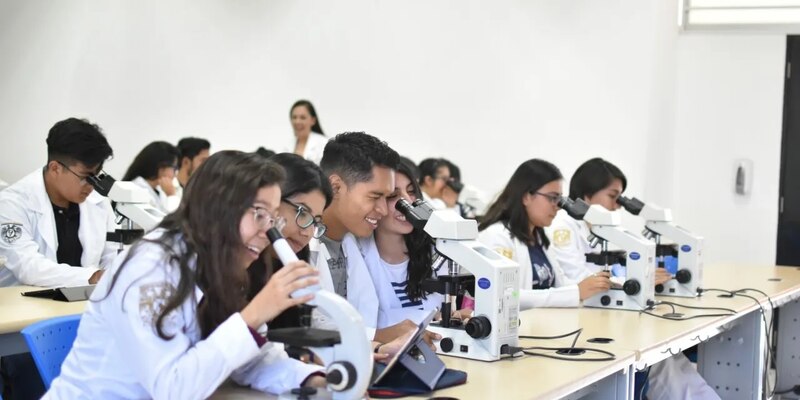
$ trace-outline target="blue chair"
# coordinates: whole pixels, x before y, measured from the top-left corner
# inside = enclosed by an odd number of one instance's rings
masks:
[[[46,389],[50,388],[51,382],[60,374],[61,366],[71,348],[76,337],[81,315],[77,314],[68,316],[54,318],[38,322],[24,328],[21,332],[28,346]]]

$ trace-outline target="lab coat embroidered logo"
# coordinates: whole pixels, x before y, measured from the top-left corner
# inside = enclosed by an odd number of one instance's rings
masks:
[[[563,247],[569,244],[571,240],[571,232],[566,229],[560,229],[553,232],[553,243],[558,247]]]
[[[22,232],[22,225],[17,223],[4,223],[0,228],[0,235],[4,241],[8,244],[12,244],[21,236]]]

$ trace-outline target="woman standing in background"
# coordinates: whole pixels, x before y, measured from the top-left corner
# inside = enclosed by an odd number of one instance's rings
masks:
[[[306,100],[299,100],[290,108],[290,118],[295,137],[295,141],[294,146],[291,152],[300,156],[319,165],[326,143],[327,145],[328,139],[324,134],[319,122],[316,111],[312,103]]]

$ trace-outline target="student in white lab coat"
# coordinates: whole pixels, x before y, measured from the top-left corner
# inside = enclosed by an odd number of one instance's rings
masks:
[[[287,222],[281,232],[300,260],[308,261],[310,252],[308,245],[312,238],[320,238],[328,228],[322,223],[322,212],[332,201],[332,192],[328,180],[318,165],[297,155],[289,153],[279,153],[269,159],[281,166],[287,175],[281,186],[281,203],[278,209],[278,216]],[[284,267],[270,245],[248,269],[251,285],[249,298],[254,298],[260,289],[270,276]],[[271,328],[296,327],[301,325],[299,306],[288,308],[269,323]],[[404,344],[401,337],[393,343],[383,343],[373,342],[373,347],[376,354],[376,360],[387,358],[399,349]]]
[[[683,354],[678,354],[651,367],[648,375],[649,385],[646,398],[655,400],[682,399],[719,399],[719,397],[700,375]],[[627,179],[620,169],[613,164],[601,158],[594,158],[585,162],[576,170],[570,182],[570,199],[582,199],[591,205],[600,205],[611,211],[616,211],[619,207],[615,200],[623,193],[627,185]],[[586,262],[585,254],[600,251],[590,247],[588,239],[590,226],[584,221],[575,220],[561,209],[548,232],[554,243],[552,247],[556,258],[568,275],[578,278],[588,276],[602,270],[602,267]],[[664,269],[656,268],[656,284],[664,283],[673,277]]]
[[[567,277],[574,280],[578,280],[597,272],[602,271],[604,267],[586,261],[585,253],[599,253],[600,249],[591,247],[589,243],[590,227],[585,221],[572,218],[564,210],[560,210],[552,224],[546,231],[554,243],[553,250]],[[621,170],[613,164],[601,158],[593,158],[582,164],[573,175],[570,181],[570,190],[569,197],[574,200],[581,199],[591,205],[600,205],[611,211],[616,211],[620,207],[616,202],[627,186],[627,179]],[[656,284],[661,284],[673,278],[664,268],[656,268]],[[613,270],[616,275],[624,276],[624,268],[616,265]]]
[[[183,191],[187,184],[190,177],[210,155],[210,143],[207,139],[192,137],[187,137],[179,140],[177,147],[180,154],[179,168],[173,181],[173,186],[176,193],[172,196],[168,196],[167,207],[169,212],[174,211],[179,206]]]
[[[367,335],[381,343],[388,343],[412,330],[416,325],[408,320],[388,327],[377,329],[379,303],[375,288],[356,239],[370,236],[378,226],[378,221],[389,214],[386,197],[394,191],[395,170],[400,156],[383,141],[362,132],[350,132],[338,135],[328,142],[320,165],[332,187],[333,199],[329,207],[325,209],[322,220],[327,227],[325,234],[318,239],[312,239],[309,245],[311,264],[320,269],[320,281],[323,287],[344,297],[360,312],[368,329]],[[429,341],[437,336],[429,332],[425,338]]]
[[[432,208],[439,210],[449,208],[442,197],[447,182],[451,180],[451,173],[448,162],[441,158],[427,158],[420,162],[418,166],[419,174],[419,183],[421,188],[423,199],[430,204]]]
[[[51,128],[47,140],[47,166],[38,168],[26,177],[0,192],[0,255],[6,258],[5,268],[0,271],[0,287],[23,285],[50,287],[87,285],[95,283],[101,276],[103,268],[111,263],[116,254],[116,246],[106,243],[106,232],[114,230],[114,214],[108,200],[94,192],[89,178],[102,169],[102,165],[112,154],[112,150],[98,126],[84,120],[70,118],[57,123]]]
[[[130,181],[144,188],[151,196],[151,206],[167,214],[171,212],[170,205],[177,201],[177,192],[173,182],[179,166],[178,163],[180,156],[178,149],[170,143],[159,141],[155,141],[144,147],[136,156],[123,177],[122,181]]]
[[[284,309],[309,301],[314,294],[294,299],[288,294],[318,282],[317,272],[303,261],[291,263],[273,275],[252,300],[247,301],[248,279],[246,270],[269,244],[265,231],[282,222],[276,215],[280,202],[281,168],[257,155],[225,150],[209,158],[190,181],[179,209],[166,217],[158,227],[121,256],[95,290],[84,314],[73,346],[45,399],[132,398],[207,398],[229,377],[240,384],[271,393],[280,393],[302,385],[320,387],[326,384],[319,367],[288,358],[281,347],[263,339],[269,322]]]
[[[312,103],[307,100],[299,100],[293,104],[290,110],[290,118],[295,138],[292,147],[285,150],[301,156],[319,165],[321,161],[325,147],[328,141],[322,129],[315,109]]]
[[[541,159],[532,159],[521,163],[495,202],[490,206],[479,227],[479,239],[484,245],[517,262],[520,268],[520,309],[536,307],[578,307],[581,301],[598,293],[609,290],[610,284],[608,273],[599,273],[576,282],[566,277],[552,251],[549,238],[545,234],[544,227],[549,226],[558,210],[557,204],[562,194],[562,175],[555,165]]]
[[[332,200],[332,192],[328,180],[318,165],[297,155],[290,153],[281,153],[268,158],[283,168],[287,176],[281,186],[281,203],[278,209],[278,215],[286,221],[282,234],[299,259],[308,262],[310,250],[308,245],[312,238],[319,238],[325,233],[326,227],[322,222],[322,213]],[[283,265],[271,245],[248,270],[251,283],[255,283],[251,288],[250,297],[255,296],[259,290],[258,283],[266,282],[269,276],[281,269]],[[294,327],[300,324],[299,307],[292,307],[279,315],[272,323],[274,327]]]
[[[401,212],[395,209],[395,205],[400,198],[404,199],[411,203],[420,197],[420,190],[417,180],[416,166],[408,159],[401,157],[395,176],[395,190],[387,197],[388,215],[380,220],[377,228],[372,236],[359,239],[360,247],[377,292],[379,303],[378,328],[390,326],[407,319],[419,324],[432,310],[440,309],[444,297],[439,293],[423,291],[422,284],[424,280],[435,276],[432,266],[433,262],[433,240],[423,231],[414,228]],[[454,317],[461,318],[468,316],[470,310],[466,310],[463,316],[458,312],[454,312]]]

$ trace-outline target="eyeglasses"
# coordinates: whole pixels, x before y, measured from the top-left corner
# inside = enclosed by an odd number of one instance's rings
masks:
[[[88,183],[91,178],[95,177],[95,174],[94,174],[83,176],[77,173],[72,170],[64,163],[60,161],[56,161],[67,170],[78,178],[81,185],[84,185]]]
[[[318,239],[323,236],[327,229],[326,225],[322,221],[320,217],[312,215],[309,209],[302,205],[296,204],[288,200],[284,199],[281,201],[295,208],[296,210],[295,222],[301,229],[305,229],[313,225],[315,229],[313,237]]]
[[[551,204],[556,205],[558,204],[562,197],[562,195],[560,194],[551,194],[538,192],[534,192],[535,195],[539,195],[545,197]]]
[[[282,217],[276,217],[269,212],[265,209],[257,206],[253,206],[253,220],[256,225],[259,229],[265,231],[270,229],[274,227],[281,231],[285,226],[286,220]]]

